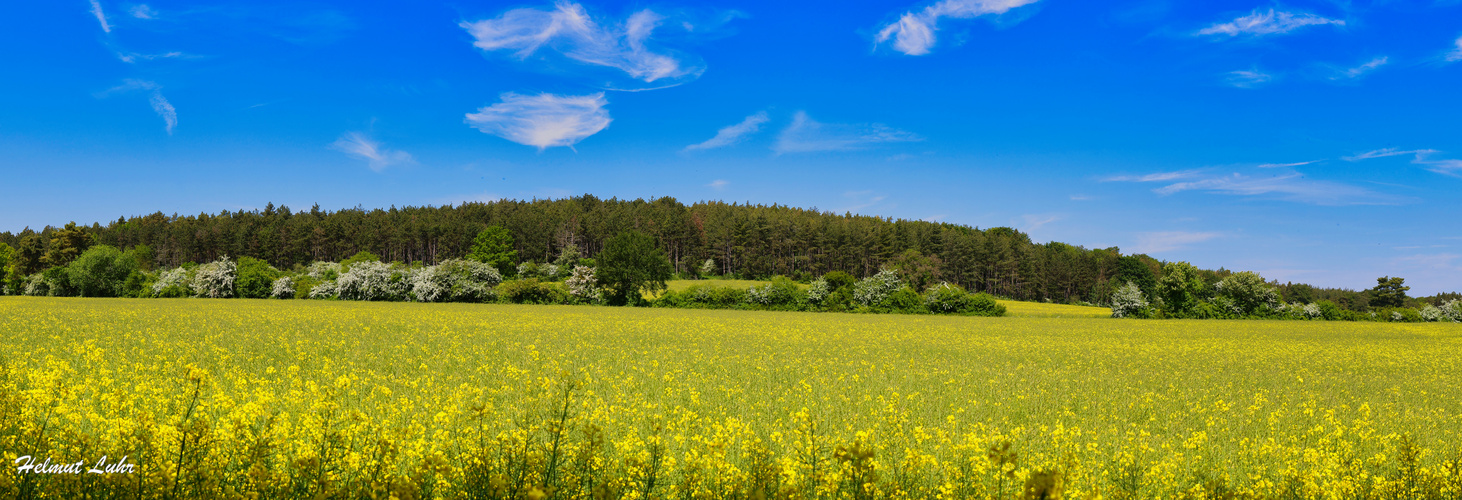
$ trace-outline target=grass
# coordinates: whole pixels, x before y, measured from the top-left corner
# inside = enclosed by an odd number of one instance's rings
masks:
[[[1027,487],[1065,498],[1179,498],[1455,498],[1462,493],[1462,378],[1462,328],[1449,324],[1234,321],[1147,321],[1065,317],[994,318],[547,306],[181,299],[0,298],[0,458],[9,465],[24,454],[73,461],[125,456],[139,468],[132,475],[0,475],[0,497],[73,498],[84,492],[133,498],[228,497],[569,498],[1019,498]]]

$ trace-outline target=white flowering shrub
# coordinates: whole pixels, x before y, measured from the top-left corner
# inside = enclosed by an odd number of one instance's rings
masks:
[[[786,277],[778,276],[773,278],[772,282],[761,286],[750,286],[747,292],[747,302],[765,306],[794,305],[798,299],[799,291],[795,283]]]
[[[342,273],[336,283],[338,296],[344,300],[375,301],[384,301],[403,300],[408,295],[409,277],[405,270],[393,265],[375,261],[363,261],[352,264],[347,272]]]
[[[712,274],[715,270],[715,263],[713,259],[708,259],[701,265],[699,270],[700,274],[707,275]]]
[[[37,273],[30,276],[25,283],[23,294],[29,296],[45,296],[49,294],[51,288],[50,284],[41,273]]]
[[[859,281],[854,285],[853,296],[854,300],[860,304],[866,306],[881,304],[891,295],[902,287],[902,283],[894,270],[886,269],[881,269],[879,273]]]
[[[1257,273],[1246,271],[1232,274],[1224,278],[1215,285],[1215,290],[1220,297],[1226,297],[1231,301],[1233,313],[1237,315],[1247,315],[1257,313],[1264,309],[1274,309],[1279,303],[1279,293],[1272,287]]]
[[[545,264],[540,266],[539,267],[539,272],[544,278],[552,280],[558,278],[561,270],[560,266],[553,264]]]
[[[517,266],[517,277],[520,279],[524,279],[538,277],[540,271],[538,265],[530,261],[528,262],[523,262]]]
[[[227,298],[233,296],[237,268],[235,262],[231,260],[226,255],[219,260],[198,266],[194,271],[191,286],[195,296],[210,298]]]
[[[187,269],[180,267],[160,272],[151,289],[151,294],[156,297],[185,297],[194,295],[191,286],[192,280]]]
[[[338,297],[337,289],[337,285],[336,281],[324,281],[317,284],[309,290],[309,298],[314,299],[326,299]]]
[[[321,261],[311,263],[307,270],[307,275],[317,280],[324,281],[336,280],[339,276],[341,269],[341,265],[335,262]]]
[[[1405,317],[1403,313],[1399,311],[1391,311],[1391,321],[1396,322],[1404,321]]]
[[[1112,317],[1117,318],[1140,316],[1149,305],[1140,288],[1134,283],[1129,282],[1117,289],[1114,293],[1112,299]]]
[[[1443,310],[1433,305],[1429,304],[1420,310],[1420,314],[1424,322],[1429,322],[1450,321],[1450,319]]]
[[[1453,300],[1443,304],[1439,309],[1453,322],[1462,322],[1462,300],[1457,300]]]
[[[819,304],[823,302],[831,292],[831,288],[826,279],[820,277],[811,283],[807,291],[807,295],[808,301],[815,304]]]
[[[410,300],[422,302],[481,302],[495,299],[495,287],[502,281],[501,274],[491,265],[477,261],[453,259],[417,270],[410,275]]]
[[[598,301],[601,297],[601,292],[595,274],[594,268],[583,266],[575,266],[570,276],[564,283],[568,288],[570,294],[581,300],[592,301]]]
[[[282,299],[288,299],[293,298],[296,291],[292,277],[284,276],[273,281],[270,296],[271,298]]]
[[[1310,303],[1302,306],[1302,316],[1314,320],[1323,318],[1323,312],[1319,305],[1315,303]]]

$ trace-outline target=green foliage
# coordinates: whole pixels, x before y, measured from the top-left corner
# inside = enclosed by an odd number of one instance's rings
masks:
[[[1211,295],[1209,287],[1202,277],[1198,269],[1187,262],[1173,262],[1164,265],[1162,278],[1158,280],[1156,298],[1160,300],[1161,309],[1166,315],[1174,317],[1187,317],[1200,302]]]
[[[942,261],[936,256],[925,256],[917,250],[909,249],[888,262],[888,266],[896,270],[901,280],[908,284],[916,290],[922,290],[937,283],[941,276]]]
[[[968,311],[972,303],[972,297],[960,287],[947,283],[942,283],[926,290],[925,295],[925,306],[930,312],[938,314],[956,314]]]
[[[518,304],[564,304],[570,302],[570,297],[568,293],[557,285],[547,282],[542,282],[535,278],[506,281],[497,286],[497,293],[501,301]]]
[[[15,256],[18,275],[29,276],[42,270],[44,265],[43,259],[44,255],[44,243],[40,235],[32,233],[24,236],[20,239]]]
[[[763,285],[750,287],[747,291],[747,299],[750,303],[773,309],[800,309],[807,304],[807,294],[800,289],[792,280],[782,276],[777,276],[772,279],[770,283]]]
[[[1143,297],[1153,297],[1157,289],[1157,280],[1151,268],[1147,265],[1138,256],[1122,256],[1117,259],[1117,274],[1115,278],[1115,282],[1136,284]]]
[[[1338,305],[1331,301],[1327,300],[1321,300],[1316,302],[1316,305],[1320,310],[1322,318],[1326,320],[1339,320],[1344,319],[1344,312]]]
[[[12,247],[0,241],[0,295],[7,295],[5,294],[17,295],[21,292],[21,288],[12,284],[12,269],[16,267],[16,251]]]
[[[57,297],[72,297],[80,294],[72,284],[70,279],[70,275],[67,267],[52,267],[45,270],[40,273],[46,288],[45,295]]]
[[[1249,316],[1263,313],[1264,311],[1274,309],[1279,303],[1279,293],[1272,287],[1257,273],[1246,271],[1232,274],[1224,278],[1214,287],[1218,296],[1228,299],[1233,313],[1237,316]]]
[[[274,281],[280,277],[281,273],[265,261],[250,257],[240,257],[237,261],[236,278],[234,282],[236,296],[244,298],[267,298],[271,295]]]
[[[509,275],[516,271],[514,267],[517,260],[517,252],[514,248],[514,241],[510,232],[502,226],[491,226],[478,233],[475,239],[471,250],[465,258],[489,264],[505,275]]]
[[[725,309],[736,308],[746,305],[748,301],[748,294],[746,289],[735,287],[718,286],[711,284],[697,284],[680,291],[672,291],[664,293],[655,299],[653,303],[654,307],[712,309]]]
[[[663,251],[656,246],[651,236],[635,231],[628,231],[609,240],[597,258],[599,265],[596,269],[596,277],[610,305],[638,304],[644,301],[642,293],[656,293],[666,289],[665,281],[671,278],[673,272],[670,262]]]
[[[565,270],[572,270],[574,266],[578,265],[582,256],[578,246],[572,243],[570,243],[562,247],[559,254],[552,263]]]
[[[155,265],[156,253],[151,246],[144,244],[139,244],[126,251],[131,254],[138,265],[141,271],[152,271]]]
[[[994,296],[981,292],[971,295],[970,308],[964,314],[983,316],[1003,316],[1008,312],[1005,306],[998,303]]]
[[[362,262],[381,262],[380,257],[373,253],[368,251],[363,250],[340,262],[340,266],[339,273],[344,274],[342,273],[348,272],[351,265]]]
[[[908,286],[904,286],[889,294],[884,303],[889,310],[895,312],[909,314],[928,312],[925,307],[923,298],[918,293]]]
[[[91,244],[91,236],[73,222],[69,222],[63,229],[56,232],[51,239],[50,246],[43,259],[45,264],[52,267],[60,267],[65,266],[81,255]]]
[[[1370,303],[1371,307],[1386,308],[1399,308],[1406,304],[1407,297],[1406,292],[1410,290],[1409,286],[1404,286],[1404,277],[1385,277],[1377,278],[1377,286],[1371,290],[1372,296]]]
[[[115,248],[107,245],[98,245],[88,249],[66,266],[64,276],[71,292],[84,297],[117,297],[126,295],[129,276],[139,268],[132,255],[127,255]]]

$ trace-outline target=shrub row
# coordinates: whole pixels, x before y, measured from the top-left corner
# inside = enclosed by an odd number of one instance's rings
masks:
[[[704,284],[693,285],[683,290],[666,292],[652,302],[654,307],[720,309],[737,309],[922,314],[950,314],[984,316],[1003,316],[1007,310],[992,297],[983,293],[970,294],[956,285],[944,283],[930,287],[922,294],[902,282],[894,271],[884,270],[860,281],[843,272],[833,272],[813,281],[805,290],[786,277],[774,277],[770,283],[742,289]]]

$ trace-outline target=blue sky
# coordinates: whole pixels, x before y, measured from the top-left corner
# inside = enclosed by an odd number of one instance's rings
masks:
[[[195,213],[258,208],[267,203],[331,209],[577,195],[747,201],[1026,230],[1036,240],[1121,249],[1213,268],[1259,271],[1268,278],[1350,288],[1368,288],[1379,275],[1403,275],[1418,295],[1462,288],[1462,2],[1073,2],[1061,0],[944,0],[936,2],[360,2],[207,2],[65,0],[16,4],[0,23],[6,78],[0,79],[0,231],[158,212]]]

